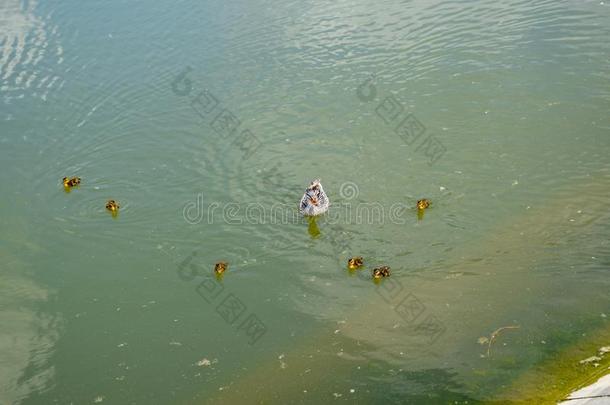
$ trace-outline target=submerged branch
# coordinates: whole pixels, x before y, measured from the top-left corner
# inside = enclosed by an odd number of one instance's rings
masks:
[[[502,331],[508,329],[518,329],[521,327],[517,325],[509,325],[511,326],[506,326],[499,328],[493,332],[490,336],[488,343],[487,356],[489,359],[491,352],[491,346],[493,343],[495,339],[500,333]]]

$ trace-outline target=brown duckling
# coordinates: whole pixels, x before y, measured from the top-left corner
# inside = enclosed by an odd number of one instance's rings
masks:
[[[221,262],[223,261],[216,263],[215,266],[214,271],[217,276],[221,276],[227,269],[228,267],[228,263],[226,262]]]
[[[81,180],[80,177],[63,177],[62,181],[65,188],[70,188],[75,186],[80,185]]]
[[[388,266],[382,266],[375,268],[373,271],[373,277],[374,279],[378,279],[388,277],[390,276],[390,267]]]
[[[114,200],[108,200],[106,204],[106,209],[110,211],[113,215],[117,215],[120,207],[116,201]]]
[[[417,201],[417,209],[420,210],[424,210],[428,208],[430,206],[431,202],[427,199],[421,199]]]
[[[355,257],[353,257],[348,259],[348,267],[351,271],[352,270],[362,267],[360,266],[363,266],[363,257],[359,256]]]

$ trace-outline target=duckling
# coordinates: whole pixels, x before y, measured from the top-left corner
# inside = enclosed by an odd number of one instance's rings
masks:
[[[421,199],[417,201],[417,209],[420,210],[424,210],[430,206],[431,202],[427,199]]]
[[[229,263],[225,262],[220,261],[222,262],[217,262],[215,265],[214,271],[217,276],[221,276],[227,269],[228,268],[228,264]]]
[[[358,257],[353,257],[348,259],[348,268],[351,270],[353,270],[363,266],[363,258],[360,256],[356,256]]]
[[[316,216],[325,213],[329,208],[330,202],[321,184],[320,179],[314,179],[306,189],[299,205],[299,210],[302,215],[307,216]]]
[[[116,201],[114,200],[108,200],[106,204],[106,209],[110,211],[113,215],[114,216],[118,214],[118,211],[120,207]]]
[[[65,188],[70,188],[76,186],[80,184],[81,180],[79,177],[70,177],[72,178],[67,177],[63,177],[62,181]]]
[[[382,266],[375,268],[373,271],[373,277],[374,279],[378,279],[388,277],[390,276],[390,267],[388,266]]]

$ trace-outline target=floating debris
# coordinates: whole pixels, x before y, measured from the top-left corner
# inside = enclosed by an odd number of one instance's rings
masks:
[[[579,364],[591,364],[595,367],[598,367],[600,363],[599,362],[601,361],[605,354],[610,353],[610,346],[605,346],[598,349],[598,355],[595,355],[579,361]]]
[[[390,271],[390,267],[388,266],[381,266],[374,269],[372,274],[374,279],[378,279],[382,278],[389,277],[391,273]]]
[[[593,363],[594,365],[602,359],[600,356],[592,356],[590,357],[579,361],[579,364],[586,364]]]
[[[201,360],[200,359],[197,363],[196,362],[197,366],[209,366],[211,365],[211,361],[209,359],[205,358]]]
[[[210,365],[218,363],[218,359],[215,359],[211,361],[209,359],[205,358],[203,358],[196,363],[196,365],[201,367],[204,366],[210,366]]]
[[[351,271],[352,270],[359,268],[363,266],[363,257],[359,256],[355,257],[353,257],[348,259],[348,267]]]

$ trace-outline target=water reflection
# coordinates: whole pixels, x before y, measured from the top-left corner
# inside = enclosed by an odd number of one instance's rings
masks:
[[[309,235],[313,238],[318,238],[321,234],[321,233],[318,226],[316,221],[317,221],[316,217],[309,217],[308,220],[308,231]]]
[[[49,92],[63,87],[64,81],[56,71],[54,65],[61,65],[64,60],[64,50],[59,40],[58,27],[47,20],[36,15],[37,1],[4,0],[0,4],[0,90],[4,97],[4,102],[8,103],[15,99],[23,98],[26,94],[46,100]]]
[[[48,302],[53,292],[19,274],[23,271],[22,263],[6,252],[0,253],[4,263],[10,263],[3,270],[0,285],[0,324],[3,328],[0,332],[0,404],[16,404],[33,393],[47,389],[55,374],[55,367],[50,361],[60,334],[61,324],[61,317],[38,310]]]

